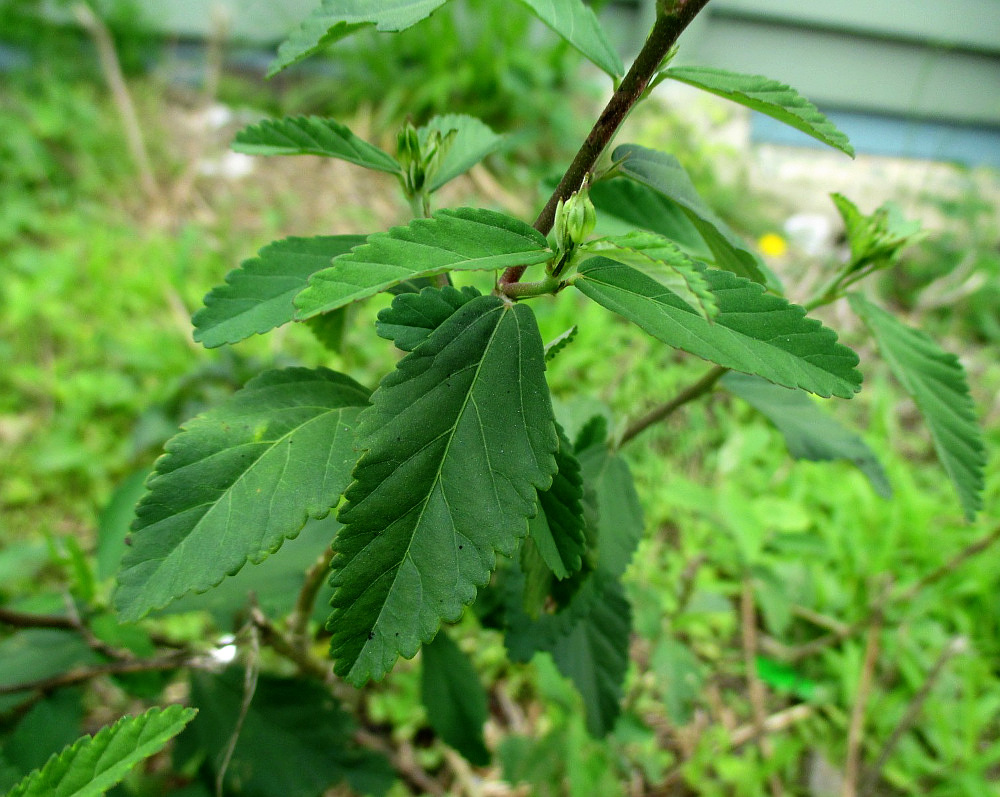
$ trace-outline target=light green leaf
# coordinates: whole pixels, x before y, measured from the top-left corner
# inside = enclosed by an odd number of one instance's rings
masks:
[[[458,309],[384,379],[359,422],[358,447],[363,451],[338,519],[345,524],[335,542],[333,613],[327,626],[332,632],[331,651],[338,673],[357,685],[384,675],[399,656],[413,657],[422,642],[432,639],[442,620],[454,622],[489,578],[498,552],[511,556],[527,532],[527,519],[536,513],[537,491],[549,488],[556,470],[557,438],[544,370],[542,342],[532,312],[523,304],[509,306],[496,296],[479,296]]]
[[[580,569],[585,551],[584,520],[582,503],[583,491],[583,481],[579,462],[573,454],[572,447],[561,427],[557,427],[560,443],[559,449],[556,454],[557,472],[549,489],[538,493],[540,511],[529,525],[530,535],[546,565],[558,579],[565,579]]]
[[[854,151],[846,135],[842,132],[810,102],[791,87],[779,82],[762,76],[736,73],[710,67],[684,66],[671,67],[663,73],[666,77],[688,84],[740,104],[771,117],[853,157]]]
[[[366,0],[322,0],[322,4],[299,26],[279,48],[277,57],[270,67],[267,76],[271,77],[279,72],[364,27],[374,25],[378,31],[394,32],[406,29],[427,17],[448,0],[380,0],[377,4]]]
[[[355,724],[324,685],[302,677],[284,678],[262,672],[244,717],[226,774],[227,795],[251,795],[283,797],[317,797],[337,785],[348,784],[353,794],[384,795],[391,787],[395,776],[388,759],[353,743]],[[219,675],[196,671],[191,674],[191,702],[199,708],[199,715],[175,745],[175,759],[185,771],[201,764],[215,775],[243,711],[244,677],[243,666],[232,666]]]
[[[703,274],[704,269],[687,255],[673,242],[656,234],[644,232],[635,232],[624,235],[612,237],[591,242],[582,247],[584,254],[599,254],[611,260],[631,266],[670,290],[698,312],[702,318],[709,320],[718,313],[718,306]]]
[[[915,402],[930,430],[936,451],[957,492],[967,519],[971,520],[982,507],[982,494],[985,482],[986,449],[963,367],[956,356],[945,351],[925,333],[907,326],[857,293],[848,296],[851,307],[869,329],[892,372]]]
[[[492,759],[483,739],[483,727],[488,715],[488,699],[477,674],[469,659],[459,648],[445,631],[441,630],[431,642],[423,646],[421,656],[421,695],[431,727],[448,744],[456,749],[471,763],[478,766],[487,766]]]
[[[561,351],[575,339],[578,331],[578,326],[574,325],[546,344],[544,349],[546,362],[548,362],[555,358]]]
[[[427,190],[434,191],[452,179],[466,172],[488,155],[500,149],[504,142],[504,137],[495,133],[491,128],[477,118],[459,114],[451,114],[443,116],[435,116],[424,126],[417,130],[422,145],[435,130],[443,137],[454,130],[454,136],[447,147],[443,159],[433,175]]]
[[[770,274],[758,256],[702,200],[686,172],[675,157],[667,154],[635,145],[622,145],[615,149],[612,157],[615,162],[621,161],[619,168],[622,174],[652,189],[678,206],[703,238],[713,255],[717,267],[762,284],[776,285],[776,279]]]
[[[598,569],[589,574],[566,608],[554,614],[543,614],[535,621],[520,613],[517,602],[511,603],[508,629],[505,640],[511,658],[516,661],[528,661],[535,652],[544,651],[551,654],[560,672],[573,681],[584,700],[588,732],[595,736],[603,736],[611,730],[619,714],[624,678],[629,659],[628,648],[631,629],[631,610],[618,579]]]
[[[594,12],[580,0],[521,0],[537,17],[563,38],[589,60],[613,78],[621,77],[625,72],[621,59],[610,43]]]
[[[462,306],[480,295],[479,291],[471,286],[458,289],[451,286],[440,288],[425,288],[419,293],[406,293],[398,295],[389,307],[379,311],[376,323],[376,331],[379,336],[392,341],[402,351],[412,351]]]
[[[328,514],[349,482],[350,469],[355,460],[353,423],[368,397],[367,390],[346,376],[324,369],[293,368],[263,373],[224,403],[187,423],[180,434],[167,443],[165,455],[159,459],[146,496],[137,508],[131,544],[123,561],[114,602],[123,620],[134,620],[190,591],[204,591],[239,571],[248,560],[257,564],[279,548],[286,539],[296,536],[309,517],[319,518]]]
[[[725,375],[720,383],[727,390],[745,401],[771,421],[783,435],[790,453],[794,458],[815,461],[846,459],[853,463],[869,480],[874,490],[882,497],[888,499],[892,494],[892,487],[878,458],[861,437],[843,426],[819,407],[816,402],[801,392],[780,387],[758,377],[732,372]]]
[[[718,300],[719,312],[712,323],[705,321],[693,309],[653,280],[628,266],[595,257],[581,267],[573,284],[589,297],[635,323],[652,336],[670,345],[731,369],[754,374],[786,387],[800,388],[825,397],[832,395],[850,399],[860,388],[861,375],[855,368],[859,359],[852,350],[838,343],[836,334],[816,320],[806,317],[804,309],[776,296],[764,293],[764,287],[726,271],[706,269],[704,273],[710,288]]]
[[[306,285],[311,275],[329,266],[333,258],[346,253],[365,242],[365,235],[340,235],[309,238],[290,238],[274,242],[260,250],[258,257],[247,260],[226,275],[226,284],[215,288],[204,298],[205,306],[195,313],[192,319],[195,328],[194,339],[209,348],[237,342],[255,334],[261,334],[292,320],[294,312],[293,299]]]
[[[237,133],[232,146],[234,151],[252,155],[314,155],[341,159],[363,167],[393,174],[401,174],[402,168],[395,158],[377,147],[359,138],[346,126],[331,119],[315,117],[290,117],[282,119],[264,120]]]
[[[313,275],[306,289],[295,298],[296,318],[303,319],[369,297],[406,280],[440,274],[452,270],[494,270],[511,266],[538,264],[553,256],[543,235],[522,221],[498,212],[471,208],[438,211],[431,219],[418,219],[405,226],[369,236],[367,244],[335,259],[332,266]]]
[[[859,272],[864,269],[873,270],[891,267],[896,263],[902,251],[923,237],[920,221],[907,220],[894,202],[887,202],[870,214],[863,214],[851,200],[841,194],[833,193],[831,198],[844,223],[846,236],[851,250],[851,258],[846,267],[847,273]]]
[[[53,756],[42,768],[31,773],[8,793],[7,797],[97,797],[119,783],[131,769],[141,761],[155,754],[195,716],[196,710],[174,705],[163,709],[156,707],[137,717],[124,717],[113,725],[102,728],[94,737],[84,736],[57,756]]]

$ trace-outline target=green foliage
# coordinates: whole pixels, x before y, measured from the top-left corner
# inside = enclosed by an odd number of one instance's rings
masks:
[[[43,767],[27,776],[8,793],[8,797],[90,797],[102,794],[122,780],[129,770],[144,759],[156,753],[188,724],[197,712],[193,709],[170,705],[167,709],[153,708],[138,717],[124,717],[113,725],[104,728],[93,737],[85,736],[60,754],[51,758]]]
[[[608,40],[593,11],[584,4],[582,0],[520,0],[540,19],[596,65],[613,78],[620,78],[625,72],[621,59]]]

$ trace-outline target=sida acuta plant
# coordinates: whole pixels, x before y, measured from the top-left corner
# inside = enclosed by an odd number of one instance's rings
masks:
[[[796,459],[850,459],[885,497],[892,489],[876,458],[863,442],[806,395],[851,399],[863,384],[858,355],[809,312],[822,305],[844,300],[863,322],[904,390],[916,401],[968,518],[980,510],[985,455],[962,365],[927,336],[850,289],[864,277],[890,266],[916,232],[883,211],[867,217],[841,196],[836,201],[848,224],[852,254],[807,306],[794,305],[759,254],[706,205],[675,156],[626,143],[611,146],[621,122],[660,80],[678,80],[767,114],[846,154],[854,154],[844,134],[792,88],[767,78],[669,63],[677,38],[708,0],[658,0],[653,30],[627,73],[592,11],[580,0],[525,0],[521,4],[610,77],[612,96],[545,206],[531,222],[490,208],[433,208],[435,191],[505,144],[502,137],[474,117],[449,115],[401,129],[395,155],[362,140],[337,120],[299,117],[264,121],[238,133],[233,148],[254,155],[322,155],[395,175],[416,216],[410,223],[370,234],[290,238],[275,242],[231,272],[194,316],[195,339],[210,347],[231,344],[288,323],[342,326],[347,308],[387,291],[396,297],[374,320],[376,332],[403,355],[375,387],[328,369],[296,367],[264,372],[228,399],[187,423],[166,446],[138,506],[114,599],[120,618],[135,621],[193,592],[209,591],[247,566],[281,554],[309,521],[335,514],[337,525],[323,570],[333,590],[326,628],[335,675],[358,687],[387,676],[397,661],[423,651],[423,696],[430,720],[441,737],[478,765],[490,759],[481,734],[487,705],[470,663],[445,630],[486,594],[512,660],[525,661],[544,650],[582,693],[589,732],[604,735],[616,722],[629,653],[631,610],[620,580],[644,531],[642,504],[621,449],[679,406],[721,388],[746,401],[777,425]],[[610,424],[602,414],[572,427],[554,411],[545,376],[576,331],[543,341],[531,305],[580,295],[637,326],[663,346],[707,361],[705,375],[681,395],[643,417]],[[326,1],[281,45],[272,75],[364,27],[390,32],[409,28],[433,13],[449,13],[445,0]],[[496,274],[489,293],[453,284],[467,270]],[[625,233],[595,238],[595,222],[603,215],[631,228]],[[468,688],[454,688],[449,671]]]

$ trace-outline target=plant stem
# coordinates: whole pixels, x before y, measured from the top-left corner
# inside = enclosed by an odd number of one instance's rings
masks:
[[[848,733],[846,762],[843,786],[841,792],[841,797],[856,797],[861,757],[861,746],[863,739],[865,717],[871,692],[879,650],[879,638],[881,631],[883,618],[881,609],[877,609],[872,623],[869,627],[862,667],[858,682],[854,705],[852,709]]]
[[[632,108],[642,97],[650,80],[682,32],[709,0],[671,0],[658,3],[657,18],[649,35],[627,74],[599,117],[534,224],[535,229],[547,235],[553,225],[556,207],[560,199],[565,200],[578,190]],[[500,279],[500,286],[518,283],[527,266],[515,266],[507,269]]]
[[[654,424],[666,418],[682,406],[711,391],[718,380],[731,369],[720,366],[716,366],[709,371],[700,379],[685,389],[671,400],[657,407],[628,426],[618,442],[617,448],[620,448]]]
[[[296,601],[295,607],[289,620],[289,632],[292,645],[304,655],[308,654],[308,627],[318,592],[330,571],[330,566],[334,553],[332,547],[328,547],[326,551],[321,555],[307,571],[304,582]]]

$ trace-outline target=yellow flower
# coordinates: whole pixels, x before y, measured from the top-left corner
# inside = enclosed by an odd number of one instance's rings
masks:
[[[766,233],[758,239],[758,247],[763,254],[768,257],[780,257],[787,253],[787,243],[783,237],[775,233]]]

